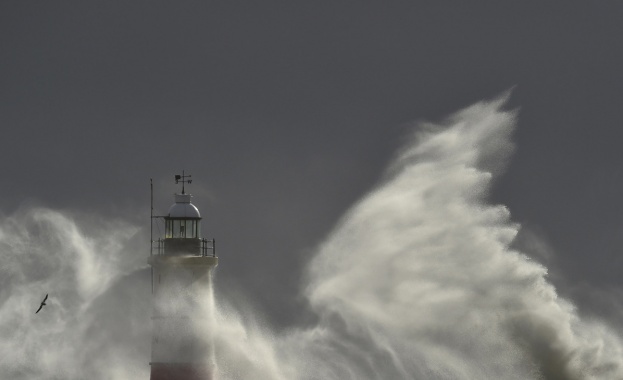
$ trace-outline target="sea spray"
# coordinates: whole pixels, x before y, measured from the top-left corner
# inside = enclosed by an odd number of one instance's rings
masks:
[[[149,286],[148,272],[142,270],[136,259],[134,241],[139,229],[121,220],[102,221],[99,217],[78,216],[45,208],[23,206],[12,215],[0,219],[0,248],[1,252],[0,285],[0,379],[122,379],[148,376],[149,308],[148,290]],[[44,308],[36,315],[36,307],[47,292],[49,297]]]
[[[392,164],[386,181],[351,209],[324,243],[309,268],[309,282],[306,293],[314,310],[321,316],[322,323],[306,336],[322,335],[322,339],[311,339],[314,343],[333,349],[333,360],[324,361],[344,378],[372,379],[403,378],[451,379],[572,379],[623,378],[623,359],[620,340],[604,326],[580,321],[571,305],[557,296],[555,290],[546,280],[546,269],[509,247],[520,227],[510,221],[510,213],[504,206],[487,204],[487,195],[494,175],[500,172],[512,148],[510,136],[515,124],[515,112],[504,110],[505,95],[493,101],[478,103],[451,116],[439,125],[429,124],[420,127]],[[362,369],[353,375],[353,367]]]
[[[562,380],[623,378],[623,358],[620,339],[606,326],[593,321],[582,321],[570,303],[558,297],[553,286],[546,281],[547,270],[510,246],[520,227],[511,221],[509,211],[505,206],[488,204],[487,195],[494,177],[501,172],[512,149],[511,135],[515,126],[516,112],[504,110],[507,94],[490,102],[482,102],[460,111],[438,124],[420,124],[387,171],[384,181],[348,211],[325,241],[308,267],[304,293],[320,322],[313,327],[272,334],[230,311],[228,318],[221,318],[218,343],[229,342],[218,360],[239,371],[223,378],[300,379],[532,379]],[[241,313],[246,316],[253,313],[245,310]]]

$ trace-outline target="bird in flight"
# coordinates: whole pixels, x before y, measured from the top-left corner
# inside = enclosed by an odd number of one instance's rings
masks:
[[[46,305],[45,301],[47,300],[48,296],[48,294],[46,294],[45,298],[44,298],[39,307],[37,311],[35,312],[37,313]]]

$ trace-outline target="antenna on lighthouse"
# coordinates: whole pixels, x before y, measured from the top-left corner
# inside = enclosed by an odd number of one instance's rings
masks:
[[[186,179],[193,177],[190,175],[185,175],[184,169],[182,172],[182,175],[175,175],[175,183],[178,184],[181,182],[182,184],[182,194],[185,194],[185,187],[184,187],[187,182],[188,184],[192,183],[192,180],[190,179]]]

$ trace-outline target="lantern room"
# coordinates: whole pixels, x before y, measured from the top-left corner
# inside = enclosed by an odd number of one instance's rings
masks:
[[[201,218],[199,210],[191,202],[191,195],[183,193],[181,194],[175,194],[175,202],[169,209],[168,215],[164,216],[165,226],[164,253],[170,255],[186,254],[197,255],[201,255],[203,250],[203,242],[200,236],[200,224]]]
[[[170,208],[167,216],[164,217],[165,221],[165,238],[190,238],[188,239],[200,238],[200,222],[201,218],[199,210],[191,202],[191,194],[175,194],[175,203]]]

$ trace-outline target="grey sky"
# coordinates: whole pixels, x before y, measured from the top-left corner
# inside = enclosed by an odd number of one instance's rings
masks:
[[[544,259],[564,293],[577,294],[576,302],[584,302],[576,284],[608,292],[620,289],[623,178],[620,115],[623,87],[622,2],[481,2],[429,3],[413,1],[383,3],[351,1],[267,2],[61,1],[57,2],[5,1],[0,4],[0,162],[3,179],[0,210],[9,215],[26,203],[124,218],[148,227],[149,177],[155,178],[157,210],[165,211],[172,201],[172,176],[184,169],[195,178],[191,190],[205,218],[205,233],[216,238],[221,258],[216,286],[239,286],[274,322],[294,323],[302,264],[345,210],[376,183],[415,120],[435,119],[515,86],[509,107],[520,107],[515,154],[491,195],[492,200],[508,205],[513,218],[548,242],[555,254]]]

